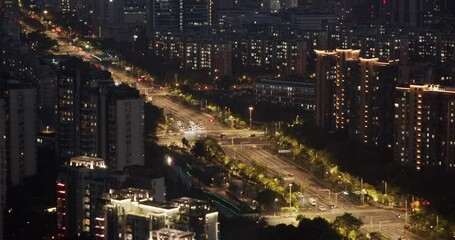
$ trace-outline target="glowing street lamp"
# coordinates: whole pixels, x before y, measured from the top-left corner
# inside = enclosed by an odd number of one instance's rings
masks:
[[[173,162],[172,158],[169,156],[167,156],[166,161],[168,166],[172,166],[172,162]]]
[[[276,207],[276,203],[278,200],[278,198],[275,198],[274,200],[273,211],[275,211]],[[275,213],[274,214],[275,216]]]
[[[249,117],[250,125],[250,129],[252,129],[252,113],[253,107],[250,106],[249,108],[250,118]]]

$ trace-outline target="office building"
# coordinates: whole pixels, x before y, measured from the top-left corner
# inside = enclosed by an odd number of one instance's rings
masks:
[[[395,112],[395,137],[394,156],[395,160],[404,164],[408,164],[417,170],[427,167],[439,167],[449,169],[455,167],[455,116],[455,89],[451,88],[447,88],[437,85],[425,84],[427,85],[410,85],[407,87],[396,87]]]

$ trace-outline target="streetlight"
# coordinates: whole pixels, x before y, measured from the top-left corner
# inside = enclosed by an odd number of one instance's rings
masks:
[[[335,206],[339,205],[338,204],[338,194],[339,194],[343,193],[341,192],[337,193],[333,193],[335,194]]]
[[[170,166],[172,165],[172,158],[169,156],[167,156],[166,161],[167,161],[167,165]]]
[[[274,199],[273,212],[274,210],[274,216],[275,214],[276,202],[279,200],[276,198]]]
[[[290,183],[289,186],[289,195],[290,201],[289,206],[291,209],[292,205],[292,183]]]
[[[249,117],[250,125],[250,129],[252,129],[252,113],[253,107],[251,106],[249,107],[250,119]]]
[[[136,50],[134,49],[135,47],[135,43],[138,37],[138,35],[134,34],[133,37],[132,48],[133,52]]]
[[[387,181],[383,180],[384,184],[385,196],[387,196]]]
[[[322,189],[318,191],[327,191],[328,193],[328,199],[330,202],[330,191],[331,193],[330,189]]]

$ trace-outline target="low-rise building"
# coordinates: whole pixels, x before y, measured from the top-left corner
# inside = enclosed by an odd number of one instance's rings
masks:
[[[285,80],[287,81],[264,78],[260,79],[256,80],[255,85],[255,94],[256,102],[266,102],[283,105],[289,106],[293,106],[302,108],[306,110],[315,111],[315,84],[313,80],[307,79],[299,81],[291,80]]]

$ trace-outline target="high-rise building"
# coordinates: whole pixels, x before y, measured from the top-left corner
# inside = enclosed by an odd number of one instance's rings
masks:
[[[86,156],[107,158],[107,134],[106,130],[107,126],[107,94],[110,88],[113,84],[113,80],[101,80],[106,76],[96,74],[89,69],[81,76],[81,71],[62,71],[58,79],[58,126],[57,130],[58,140],[58,156],[61,161],[67,161],[72,157],[81,155]]]
[[[358,68],[359,54],[360,50],[344,49],[338,49],[335,51],[322,51],[316,50],[316,107],[315,122],[317,126],[326,131],[331,132],[342,129],[347,129],[353,115],[353,104],[355,104],[354,96],[355,92],[351,89],[355,84],[355,80],[358,79],[358,71],[355,69]]]
[[[92,20],[94,32],[98,37],[103,38],[113,37],[122,35],[122,38],[132,41],[133,37],[131,32],[131,37],[125,36],[127,33],[124,28],[125,8],[125,0],[101,0],[99,1],[93,1],[93,11]]]
[[[0,3],[0,32],[9,36],[13,39],[15,40],[19,40],[20,36],[19,12],[19,9],[18,0],[1,0]]]
[[[148,28],[149,34],[153,36],[155,32],[168,32],[191,31],[197,30],[203,27],[212,25],[214,14],[214,4],[213,0],[152,0],[150,3],[149,22],[151,23]],[[224,4],[217,4],[218,7],[226,7]]]
[[[5,137],[6,143],[5,148],[6,152],[6,161],[8,173],[8,179],[12,186],[20,184],[27,177],[33,176],[36,172],[36,154],[35,145],[37,129],[36,128],[36,96],[34,88],[26,86],[22,81],[11,79],[6,81],[6,85],[3,90],[5,126]]]
[[[218,212],[211,206],[207,202],[190,198],[182,198],[171,200],[169,203],[161,204],[154,203],[150,197],[150,192],[143,189],[133,188],[124,188],[126,189],[115,190],[111,189],[109,193],[105,198],[104,210],[104,214],[97,217],[97,224],[100,229],[105,229],[96,236],[102,239],[111,239],[112,236],[124,236],[125,239],[157,239],[155,235],[160,234],[160,229],[174,229],[184,231],[186,235],[193,235],[196,240],[219,240]],[[169,230],[161,230],[162,233]]]
[[[208,26],[212,24],[212,14],[213,8],[212,10],[213,5],[212,0],[179,0],[183,2],[183,12],[181,13],[183,29],[185,31],[192,31],[204,26]]]
[[[335,132],[343,129],[354,139],[365,144],[392,147],[393,135],[394,90],[398,81],[399,69],[396,61],[381,61],[377,58],[359,58],[359,50],[343,49],[338,49],[334,51],[316,51],[317,62],[316,67],[316,100],[315,123],[323,130],[327,132]]]
[[[58,142],[57,155],[61,160],[66,161],[71,157],[77,155],[76,150],[76,119],[78,114],[77,110],[80,110],[74,106],[79,106],[80,77],[79,74],[73,74],[68,72],[66,73],[62,73],[58,78],[58,119],[57,136]]]
[[[72,158],[69,164],[62,167],[57,178],[56,185],[57,193],[56,197],[57,227],[57,235],[58,239],[67,239],[79,236],[89,235],[91,223],[95,215],[96,199],[101,196],[103,190],[107,190],[109,186],[101,186],[101,194],[93,184],[90,184],[90,175],[96,174],[94,169],[104,169],[105,165],[103,159],[81,156]]]
[[[411,85],[408,87],[396,87],[395,112],[395,137],[394,156],[395,160],[404,164],[409,164],[417,170],[427,167],[455,168],[455,88],[447,88],[437,85],[426,85]]]
[[[389,13],[391,17],[392,22],[407,26],[417,27],[428,26],[435,24],[440,23],[443,18],[449,18],[454,14],[449,10],[454,8],[453,1],[447,0],[398,0],[394,1],[388,0],[382,2],[385,6]]]
[[[138,91],[127,86],[122,85],[118,87],[112,87],[109,91],[107,99],[107,119],[106,123],[107,145],[107,158],[106,165],[113,169],[123,170],[124,167],[131,165],[144,165],[144,105],[143,101],[140,97]]]
[[[157,32],[177,32],[181,30],[180,23],[181,25],[181,17],[182,17],[180,13],[183,6],[181,2],[183,0],[151,0],[150,3],[150,11],[149,22],[152,24],[148,27],[152,33]]]
[[[376,58],[370,59],[360,58],[360,79],[357,96],[358,98],[358,111],[353,113],[359,121],[355,123],[357,131],[358,140],[366,144],[384,146],[391,148],[393,143],[394,100],[394,92],[398,77],[398,66],[392,63],[386,62],[381,62]]]
[[[336,52],[330,51],[326,51],[316,50],[316,71],[315,73],[316,77],[315,100],[316,105],[315,114],[315,124],[320,128],[325,131],[335,131],[335,120],[333,116],[335,108],[333,98],[335,88],[334,83],[337,77],[336,64]]]
[[[298,6],[298,0],[285,0],[283,6],[284,4],[284,8],[297,8]]]
[[[7,164],[5,152],[5,139],[0,137],[0,240],[3,240],[4,232],[4,217],[3,215],[6,207],[7,197],[7,176],[8,172],[7,169]],[[4,99],[0,98],[0,136],[5,135],[4,122]]]
[[[58,238],[63,239],[74,238],[78,236],[93,239],[104,239],[100,236],[107,234],[104,230],[104,225],[100,225],[100,218],[104,213],[103,209],[105,202],[102,198],[109,192],[109,189],[116,189],[128,187],[138,187],[150,193],[148,196],[153,199],[153,203],[157,205],[165,201],[165,189],[164,178],[161,174],[145,168],[141,166],[134,166],[125,168],[122,172],[115,170],[108,170],[103,159],[84,156],[70,158],[69,164],[61,167],[56,183],[57,187],[57,216]],[[115,238],[111,236],[109,239]]]

